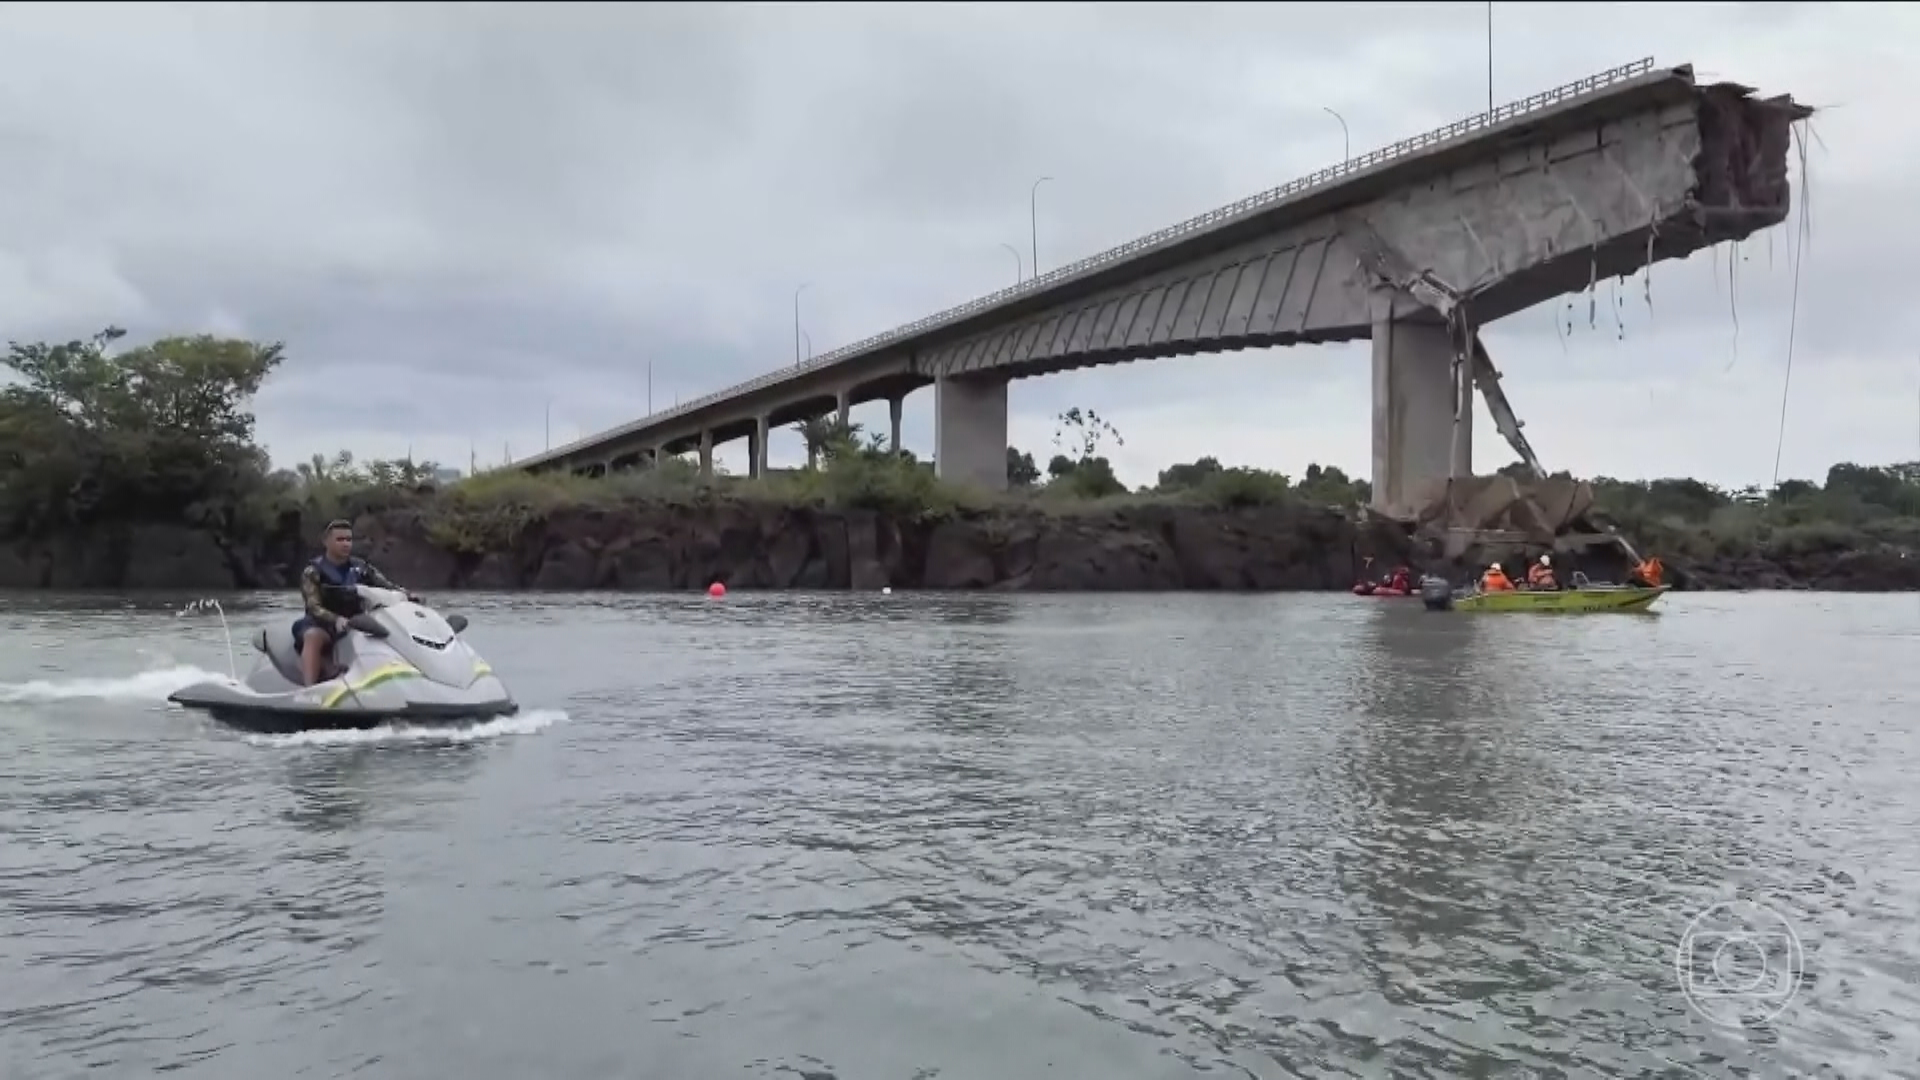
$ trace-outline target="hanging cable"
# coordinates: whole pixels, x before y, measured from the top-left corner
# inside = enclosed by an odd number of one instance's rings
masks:
[[[1727,365],[1723,370],[1723,374],[1728,373],[1738,364],[1740,325],[1738,307],[1738,265],[1740,261],[1739,241],[1735,240],[1729,246],[1729,297],[1732,326],[1732,339],[1731,354]]]
[[[1779,417],[1771,490],[1778,487],[1783,448],[1793,362],[1801,268],[1810,236],[1810,216],[1811,187],[1808,172],[1809,157],[1804,132],[1797,124],[1793,130],[1800,171],[1802,193],[1797,243],[1792,253],[1792,280],[1785,371]]]

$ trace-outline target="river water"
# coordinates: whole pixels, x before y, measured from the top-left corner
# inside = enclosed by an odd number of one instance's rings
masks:
[[[13,1080],[77,1077],[899,1080],[1337,1076],[1920,1076],[1920,598],[1679,594],[1658,617],[1428,615],[1417,604],[1320,596],[969,597],[739,595],[728,598],[462,596],[448,599],[527,712],[471,731],[247,737],[164,705],[167,691],[228,664],[217,618],[175,615],[177,601],[0,596],[0,1076]],[[235,633],[292,618],[279,598],[230,598]]]

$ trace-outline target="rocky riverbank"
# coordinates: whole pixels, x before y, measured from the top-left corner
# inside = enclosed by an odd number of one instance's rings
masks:
[[[558,509],[514,529],[512,542],[474,551],[432,524],[429,508],[411,507],[363,512],[356,517],[360,554],[409,587],[427,590],[696,590],[718,580],[735,589],[878,589],[1085,591],[1200,590],[1314,591],[1347,589],[1369,567],[1422,561],[1400,529],[1337,510],[1300,506],[1212,509],[1168,503],[1057,511],[1011,508],[930,521],[878,512],[716,502],[705,505],[636,504]],[[234,538],[173,524],[130,525],[62,539],[0,543],[0,589],[290,589],[320,523],[289,514],[268,537]],[[1890,545],[1868,550],[1812,551],[1789,556],[1762,551],[1695,562],[1668,558],[1670,577],[1682,589],[1805,588],[1847,591],[1920,590],[1920,559]],[[1430,567],[1462,580],[1465,567]]]
[[[923,521],[870,511],[775,507],[742,502],[699,506],[637,505],[560,510],[524,527],[511,545],[488,551],[450,550],[418,509],[392,509],[358,515],[359,552],[398,581],[422,590],[690,590],[718,580],[735,589],[843,589],[1162,590],[1191,589],[1320,590],[1347,588],[1367,558],[1398,558],[1406,542],[1393,529],[1360,525],[1335,510],[1283,508],[1213,511],[1167,506],[1127,508],[1105,513],[1006,512]],[[257,542],[237,542],[172,525],[133,526],[115,533],[0,547],[0,588],[290,588],[319,524],[300,520]]]

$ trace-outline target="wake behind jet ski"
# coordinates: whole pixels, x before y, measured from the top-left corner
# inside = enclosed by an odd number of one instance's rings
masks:
[[[207,712],[217,719],[255,731],[280,732],[319,729],[364,729],[390,722],[468,722],[515,714],[519,707],[492,668],[459,637],[468,624],[462,615],[445,618],[400,592],[363,585],[355,587],[364,610],[347,621],[349,629],[332,647],[338,675],[305,687],[293,638],[284,625],[270,625],[256,634],[253,644],[262,655],[258,666],[242,682],[229,679],[210,680],[181,689],[168,698],[173,703]]]

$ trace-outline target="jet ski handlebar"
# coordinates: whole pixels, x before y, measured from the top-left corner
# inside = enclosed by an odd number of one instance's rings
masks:
[[[351,628],[375,638],[384,638],[388,636],[388,630],[374,618],[374,613],[382,609],[411,599],[405,591],[389,590],[361,584],[355,588],[365,607],[364,612],[347,620]],[[464,615],[454,614],[445,617],[445,621],[456,634],[464,632],[470,622]]]
[[[408,595],[402,591],[384,589],[366,585],[359,585],[354,588],[368,612],[408,601]]]
[[[387,637],[389,631],[374,618],[374,613],[383,608],[406,601],[409,597],[404,592],[378,588],[366,585],[359,585],[354,588],[362,601],[365,609],[361,614],[354,615],[347,620],[348,626],[352,629],[377,639]]]

